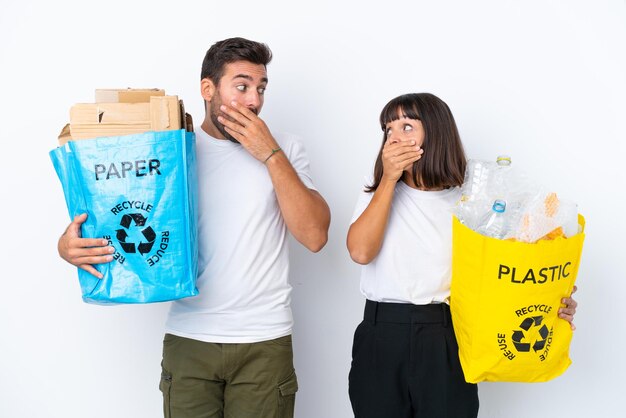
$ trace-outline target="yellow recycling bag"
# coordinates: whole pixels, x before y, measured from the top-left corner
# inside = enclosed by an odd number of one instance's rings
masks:
[[[542,382],[561,375],[571,363],[569,352],[572,331],[568,322],[557,317],[561,299],[571,294],[578,271],[584,238],[583,231],[570,238],[561,237],[551,241],[542,240],[532,244],[494,239],[481,235],[464,225],[455,217],[453,221],[453,256],[450,306],[455,332],[458,342],[460,359],[466,381],[472,383],[485,381]],[[584,227],[584,218],[579,214],[579,224]]]

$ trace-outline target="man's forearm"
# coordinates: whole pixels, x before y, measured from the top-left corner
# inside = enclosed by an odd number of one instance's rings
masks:
[[[288,229],[295,238],[308,249],[314,252],[321,250],[327,241],[330,218],[330,209],[320,194],[306,187],[300,179],[288,159],[283,152],[278,152],[269,159],[266,163],[277,197],[280,209]]]

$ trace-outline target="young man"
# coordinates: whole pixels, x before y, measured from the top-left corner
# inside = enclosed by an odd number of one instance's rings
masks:
[[[201,127],[196,129],[199,188],[199,259],[198,296],[173,302],[167,322],[163,353],[161,388],[164,398],[165,417],[292,417],[297,383],[293,366],[291,339],[292,322],[288,268],[287,230],[310,251],[317,252],[326,244],[331,211],[314,187],[309,172],[308,158],[299,142],[290,136],[274,136],[259,116],[268,82],[266,67],[273,55],[266,45],[240,38],[232,38],[215,43],[207,52],[202,66],[201,93],[205,101],[206,113]],[[59,254],[68,262],[97,274],[91,265],[110,261],[110,250],[97,239],[80,239],[80,226],[87,217],[83,215],[74,220],[59,241]]]

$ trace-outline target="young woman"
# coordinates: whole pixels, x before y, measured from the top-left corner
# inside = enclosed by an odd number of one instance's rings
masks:
[[[451,270],[452,218],[451,209],[460,197],[460,187],[464,178],[466,158],[452,113],[444,102],[432,94],[421,93],[400,96],[390,101],[381,112],[380,123],[385,135],[376,161],[373,181],[359,197],[347,239],[347,245],[352,259],[362,265],[361,291],[367,299],[363,322],[358,326],[354,337],[352,366],[349,377],[349,395],[356,418],[476,417],[478,412],[477,386],[465,382],[458,356],[458,349],[450,317],[449,303]],[[571,323],[577,303],[570,298],[564,298],[560,316]]]

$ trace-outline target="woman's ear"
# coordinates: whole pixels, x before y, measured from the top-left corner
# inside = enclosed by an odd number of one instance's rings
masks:
[[[214,83],[208,78],[203,78],[201,81],[201,94],[204,99],[206,102],[210,102],[216,90]]]

